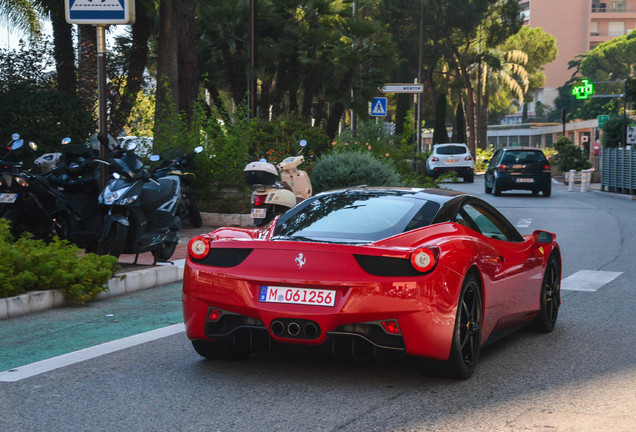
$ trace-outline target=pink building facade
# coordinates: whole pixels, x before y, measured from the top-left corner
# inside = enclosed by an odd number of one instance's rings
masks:
[[[546,104],[553,105],[554,100],[558,94],[556,89],[570,79],[573,71],[568,69],[568,62],[585,53],[599,44],[615,37],[625,35],[636,28],[636,0],[519,0],[524,18],[524,24],[534,27],[542,27],[546,32],[555,36],[558,50],[558,55],[555,61],[545,66],[546,82],[545,87],[539,91],[534,100]],[[520,115],[508,117],[507,123],[516,123],[521,121]],[[533,115],[534,103],[529,108],[529,114]]]

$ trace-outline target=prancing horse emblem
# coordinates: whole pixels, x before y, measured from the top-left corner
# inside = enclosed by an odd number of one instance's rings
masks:
[[[306,257],[305,259],[302,253],[298,253],[300,254],[295,258],[295,261],[299,268],[302,268],[303,266],[306,262]]]

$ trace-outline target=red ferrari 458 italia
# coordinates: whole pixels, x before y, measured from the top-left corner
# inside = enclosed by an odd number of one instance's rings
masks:
[[[481,347],[504,333],[527,325],[539,331],[549,332],[555,327],[560,301],[561,256],[554,234],[542,230],[523,237],[503,215],[481,199],[460,192],[432,189],[358,187],[319,194],[304,201],[261,229],[223,228],[193,238],[189,244],[183,284],[183,308],[187,335],[199,355],[215,359],[240,359],[279,344],[310,345],[335,351],[348,350],[356,354],[367,353],[379,356],[394,354],[437,359],[448,375],[466,379],[474,373]]]

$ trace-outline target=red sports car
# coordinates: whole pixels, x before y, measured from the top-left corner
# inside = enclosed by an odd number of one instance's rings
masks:
[[[183,284],[183,307],[187,335],[200,356],[217,359],[238,359],[279,344],[298,344],[377,355],[396,354],[437,359],[450,376],[468,379],[474,372],[481,346],[503,334],[526,325],[544,333],[554,329],[560,304],[561,256],[554,234],[542,230],[523,237],[503,215],[481,199],[451,190],[359,187],[320,194],[305,200],[261,229],[221,228],[190,240]]]

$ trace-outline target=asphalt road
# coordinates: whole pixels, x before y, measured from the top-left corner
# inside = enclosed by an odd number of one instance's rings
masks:
[[[483,195],[483,180],[478,177],[474,184],[446,185],[487,198],[525,234],[541,228],[555,232],[563,250],[563,279],[568,282],[555,331],[546,335],[521,331],[484,349],[477,372],[470,380],[459,382],[435,377],[416,360],[408,359],[379,364],[293,353],[272,353],[239,362],[205,361],[195,353],[182,332],[12,382],[0,382],[0,429],[15,431],[65,430],[77,431],[463,431],[633,431],[636,424],[636,293],[636,260],[632,246],[636,241],[636,202],[590,193],[568,192],[565,186],[554,185],[552,198],[509,192],[497,197]],[[68,308],[0,322],[0,363],[11,367],[121,337],[177,324],[180,318],[179,283],[80,308]],[[575,278],[586,270],[584,280],[603,281],[580,292],[583,283]],[[94,341],[78,343],[87,333]],[[604,282],[602,276],[610,274],[615,278]]]

